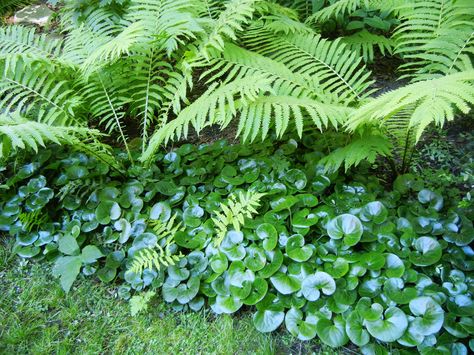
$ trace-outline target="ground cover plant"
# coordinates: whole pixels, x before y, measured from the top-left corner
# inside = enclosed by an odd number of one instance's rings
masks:
[[[149,304],[159,297],[177,311],[210,309],[217,314],[233,314],[242,310],[252,311],[252,324],[263,334],[283,328],[302,341],[315,339],[331,349],[355,344],[363,353],[410,352],[466,353],[474,350],[473,256],[474,214],[470,192],[473,165],[467,168],[462,182],[449,171],[447,178],[437,179],[427,171],[419,172],[419,162],[444,150],[443,141],[428,143],[431,128],[468,114],[474,99],[472,57],[474,50],[474,4],[467,0],[369,0],[301,1],[239,0],[219,1],[69,0],[48,2],[59,11],[50,33],[15,24],[0,28],[0,192],[0,230],[14,240],[13,250],[20,258],[50,261],[64,291],[71,292],[79,277],[92,277],[117,288],[117,295],[129,301],[132,316],[149,312]],[[241,139],[237,145],[221,139],[207,144],[190,144],[185,141],[211,131]],[[396,63],[388,90],[376,74],[386,60]],[[421,155],[415,148],[422,138],[426,140]],[[20,2],[11,1],[3,7],[9,10]]]

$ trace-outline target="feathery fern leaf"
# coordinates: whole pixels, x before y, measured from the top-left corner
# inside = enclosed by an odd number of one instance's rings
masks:
[[[37,63],[28,64],[21,61],[16,61],[13,66],[5,66],[0,81],[0,108],[9,111],[19,111],[25,116],[34,116],[36,121],[50,124],[65,125],[81,122],[75,115],[75,109],[80,105],[81,101],[80,97],[75,95],[69,80],[61,80],[61,75],[57,71],[55,76],[49,71],[50,67]]]
[[[219,85],[215,83],[210,86],[206,92],[201,95],[198,99],[181,111],[178,117],[157,130],[150,139],[149,144],[146,150],[139,159],[143,162],[149,162],[161,144],[166,144],[172,139],[177,139],[187,136],[191,123],[198,134],[205,127],[214,124],[219,123],[222,127],[226,127],[237,113],[237,106],[253,101],[258,97],[259,93],[271,91],[270,81],[262,75],[258,76],[247,76],[241,79],[235,80],[231,83]]]
[[[34,0],[3,0],[0,4],[0,15],[4,15],[5,14],[9,11],[31,4]]]
[[[219,52],[223,51],[225,44],[225,39],[229,38],[233,40],[237,40],[236,31],[241,31],[243,24],[247,23],[254,13],[255,7],[255,3],[259,0],[230,0],[226,5],[225,9],[215,21],[212,25],[212,31],[205,39],[201,45],[201,53],[205,58],[209,58],[209,51],[216,50]]]
[[[363,56],[364,62],[368,63],[373,62],[375,49],[377,48],[382,55],[392,54],[393,46],[393,42],[391,39],[384,36],[371,33],[366,30],[362,30],[350,36],[342,37],[341,41],[349,46],[349,48],[356,52],[358,56]]]
[[[470,111],[470,105],[474,104],[474,70],[449,75],[436,79],[417,82],[382,95],[357,109],[349,119],[346,126],[352,131],[366,124],[373,124],[382,126],[394,115],[410,107],[414,107],[407,128],[415,128],[416,134],[416,141],[418,141],[426,127],[432,123],[442,125],[446,122],[454,119],[455,107],[465,114]]]
[[[424,79],[442,76],[444,74],[452,74],[456,72],[471,70],[473,69],[473,64],[472,59],[474,55],[474,28],[459,30],[447,30],[442,32],[436,39],[432,40],[420,48],[423,52],[418,55],[418,58],[423,60],[416,64],[423,66],[414,74],[420,79]]]
[[[125,54],[129,54],[131,49],[132,45],[138,42],[139,38],[144,36],[145,28],[141,22],[137,22],[132,24],[124,29],[120,34],[108,41],[92,52],[82,65],[81,69],[86,77],[103,66],[111,64]]]
[[[217,230],[216,237],[213,244],[217,247],[221,244],[228,230],[228,226],[232,226],[236,231],[240,231],[245,222],[245,218],[252,218],[252,214],[258,214],[256,208],[260,206],[260,200],[265,194],[250,191],[244,192],[240,191],[237,195],[232,194],[225,203],[220,203],[220,211],[217,211],[212,219]]]
[[[128,15],[125,21],[129,26],[134,23],[140,22],[147,31],[144,35],[148,42],[152,41],[159,42],[154,45],[157,46],[161,41],[160,47],[164,48],[169,55],[178,49],[178,45],[183,43],[185,39],[195,39],[198,34],[204,32],[198,20],[199,1],[195,0],[160,0],[156,1],[142,0],[133,0],[128,10]]]
[[[369,4],[369,0],[338,0],[332,4],[316,12],[307,19],[306,22],[311,23],[321,23],[325,22],[330,19],[338,16],[347,14],[353,12],[358,9],[363,5],[368,6]]]
[[[30,149],[38,153],[39,147],[45,147],[46,143],[66,144],[75,145],[78,139],[82,140],[88,137],[98,136],[100,132],[83,127],[71,126],[53,126],[43,123],[30,121],[21,116],[17,111],[11,114],[4,113],[0,115],[0,158],[4,158],[12,152],[23,149]]]
[[[341,102],[351,102],[355,100],[360,100],[371,94],[369,87],[373,82],[369,81],[370,73],[361,63],[362,59],[338,39],[334,41],[330,41],[315,34],[292,34],[276,36],[259,28],[255,28],[251,31],[247,31],[245,42],[251,49],[261,54],[283,63],[291,70],[309,77],[315,76],[319,82],[322,90],[330,95],[336,95]]]
[[[20,56],[24,59],[28,58],[34,60],[45,59],[43,60],[57,59],[61,52],[62,40],[53,38],[45,34],[37,34],[35,29],[17,25],[13,25],[0,28],[0,58],[12,56]]]
[[[407,71],[410,76],[411,72],[423,67],[433,59],[430,55],[429,51],[432,46],[430,43],[446,33],[450,35],[457,31],[472,31],[472,22],[474,19],[474,5],[471,1],[469,6],[467,2],[452,0],[428,0],[424,1],[419,1],[409,2],[400,7],[400,18],[402,22],[395,31],[393,37],[396,43],[395,52],[410,62],[402,66],[401,69]],[[420,57],[420,53],[423,53],[428,50],[428,56]],[[443,61],[434,53],[436,59]],[[443,46],[439,49],[443,50]]]
[[[386,136],[378,134],[370,134],[366,133],[359,136],[358,135],[353,138],[350,143],[343,147],[336,149],[318,162],[323,165],[326,172],[330,171],[331,172],[337,171],[340,167],[344,166],[346,173],[351,167],[359,165],[363,160],[373,164],[378,156],[391,156],[392,145]]]
[[[275,126],[276,133],[277,137],[281,137],[287,129],[290,122],[293,123],[299,136],[302,137],[305,119],[309,118],[316,127],[321,131],[330,124],[336,128],[346,120],[349,113],[350,109],[344,106],[339,106],[332,104],[326,104],[318,101],[305,98],[298,98],[291,96],[277,96],[261,96],[256,100],[242,107],[237,135],[242,135],[244,141],[254,141],[261,131],[262,141],[266,136],[271,126]]]
[[[126,113],[124,106],[127,104],[130,99],[121,94],[121,90],[125,85],[117,80],[122,79],[120,75],[112,76],[113,71],[108,73],[111,77],[104,78],[102,73],[98,72],[91,76],[88,81],[84,83],[81,93],[88,105],[88,109],[92,116],[98,119],[99,123],[103,125],[108,133],[118,132],[131,160],[131,154],[127,143],[128,139],[124,131],[123,119]]]
[[[255,75],[263,75],[267,78],[272,81],[273,90],[277,94],[291,95],[297,97],[328,99],[319,88],[319,84],[309,77],[293,71],[280,62],[270,59],[227,42],[221,56],[217,58],[213,58],[208,61],[204,61],[201,65],[208,68],[201,76],[201,78],[206,78],[208,84],[221,79],[225,83],[248,76]]]
[[[157,243],[154,247],[141,249],[134,254],[130,269],[134,273],[140,274],[147,268],[160,270],[162,266],[168,266],[173,265],[182,258],[183,254],[175,254],[173,250],[174,244],[173,240],[176,233],[185,230],[181,222],[175,223],[177,215],[173,215],[169,220],[165,222],[158,220],[153,222],[153,230],[155,235],[157,235]]]

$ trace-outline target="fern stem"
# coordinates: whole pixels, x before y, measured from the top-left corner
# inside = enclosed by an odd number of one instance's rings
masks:
[[[121,126],[120,119],[119,119],[106,88],[103,82],[101,75],[99,74],[98,76],[102,87],[105,94],[110,107],[111,107],[115,119],[122,139],[124,143],[129,159],[132,163],[133,164],[134,163],[133,158],[130,151],[124,134]]]
[[[147,136],[147,130],[148,108],[149,104],[150,86],[153,63],[154,50],[152,49],[150,53],[151,57],[149,64],[147,82],[145,105],[143,112],[143,123],[142,144],[142,154],[144,153],[146,144]]]
[[[447,72],[447,74],[451,74],[451,70],[452,70],[455,64],[466,47],[470,42],[474,35],[474,30],[470,35],[469,37],[464,43],[462,47],[457,53]]]

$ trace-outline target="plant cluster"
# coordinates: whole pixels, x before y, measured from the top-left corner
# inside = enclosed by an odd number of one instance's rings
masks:
[[[415,346],[422,353],[465,353],[474,347],[472,340],[474,315],[473,288],[474,252],[471,246],[474,237],[473,206],[460,207],[443,199],[441,193],[424,188],[423,181],[412,175],[402,175],[394,183],[392,191],[386,191],[376,179],[359,176],[349,179],[336,173],[325,175],[319,162],[323,155],[311,149],[311,138],[306,149],[293,140],[281,145],[270,144],[229,146],[223,141],[197,147],[187,144],[167,153],[158,153],[157,163],[147,168],[129,166],[126,177],[94,157],[57,148],[42,151],[28,164],[10,164],[4,173],[4,189],[0,202],[0,228],[16,239],[14,250],[20,256],[54,261],[53,273],[60,277],[62,287],[68,292],[79,274],[96,277],[105,283],[118,282],[120,297],[127,298],[139,291],[147,292],[132,300],[133,313],[146,309],[146,302],[157,292],[177,310],[198,310],[207,303],[215,313],[234,313],[245,307],[252,309],[255,327],[262,332],[271,332],[284,325],[290,333],[302,340],[316,338],[333,348],[352,342],[368,353],[384,350],[382,343],[401,353]],[[127,155],[120,151],[116,158],[127,164]]]
[[[37,150],[48,142],[74,145],[93,143],[97,146],[104,143],[103,134],[112,135],[130,153],[133,137],[141,140],[141,162],[151,163],[162,146],[185,137],[191,129],[198,133],[208,126],[217,125],[222,129],[237,121],[237,135],[247,142],[269,137],[280,138],[287,131],[295,132],[301,138],[306,131],[317,129],[324,131],[343,128],[347,134],[345,144],[327,157],[326,169],[348,168],[365,160],[372,162],[378,154],[389,158],[395,174],[407,172],[415,145],[429,124],[441,125],[454,118],[457,111],[468,112],[474,99],[472,56],[474,52],[474,6],[471,0],[340,0],[336,1],[234,0],[221,1],[203,0],[108,0],[52,1],[62,4],[60,27],[63,31],[61,38],[38,33],[33,29],[20,26],[0,28],[0,157],[7,158],[20,149]],[[402,77],[410,81],[406,86],[376,97],[371,73],[365,64],[385,55],[394,55],[403,62],[399,67]],[[101,154],[111,159],[107,147],[102,146]]]

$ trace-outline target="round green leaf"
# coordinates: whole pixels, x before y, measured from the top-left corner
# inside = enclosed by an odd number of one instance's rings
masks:
[[[170,219],[171,215],[171,208],[168,203],[164,202],[161,202],[157,203],[151,208],[150,213],[150,219],[155,220],[159,220],[163,222],[166,222]]]
[[[111,201],[102,201],[97,207],[95,211],[96,218],[99,223],[104,225],[109,224],[111,220],[116,220],[120,217],[121,213],[121,209],[118,203]]]
[[[331,220],[326,226],[327,232],[330,237],[334,239],[339,239],[343,238],[344,244],[348,246],[352,246],[358,243],[363,233],[363,227],[361,222],[356,216],[349,214],[343,214]]]
[[[276,230],[274,226],[268,223],[263,223],[258,226],[256,230],[256,233],[260,240],[263,240],[263,248],[268,251],[272,250],[276,247],[278,240],[278,235]]]
[[[320,290],[326,295],[330,295],[334,293],[336,289],[336,284],[333,278],[328,274],[324,272],[316,272],[315,274],[307,276],[303,281],[301,285],[302,292],[304,297],[309,301],[316,301],[320,296]]]
[[[293,293],[299,290],[301,286],[301,281],[297,277],[285,274],[279,271],[278,273],[271,277],[270,280],[273,285],[277,290],[279,292],[285,295]]]
[[[288,330],[292,335],[297,337],[301,340],[310,340],[316,336],[316,330],[317,318],[311,314],[307,314],[305,319],[303,319],[304,316],[301,310],[295,308],[291,308],[286,314],[285,319],[285,325]]]
[[[345,329],[348,336],[351,342],[358,346],[363,346],[367,344],[370,340],[370,336],[369,334],[363,325],[364,319],[356,310],[347,317],[346,322]]]
[[[360,217],[362,221],[366,222],[370,221],[377,224],[380,224],[386,221],[388,215],[388,211],[382,203],[378,201],[370,202],[363,207],[360,213]]]
[[[442,253],[442,249],[440,243],[436,239],[429,237],[424,236],[417,239],[414,244],[415,251],[410,254],[409,258],[412,263],[418,266],[427,266],[432,265],[436,263],[441,259]]]
[[[444,320],[444,312],[440,305],[431,298],[423,296],[414,299],[409,302],[409,307],[413,315],[417,316],[412,322],[411,326],[419,333],[425,336],[437,333],[441,328],[443,324]]]
[[[313,252],[312,248],[308,245],[304,245],[305,241],[303,235],[297,234],[290,237],[287,241],[286,248],[286,252],[289,257],[293,260],[298,262],[302,262],[307,261],[311,257]]]
[[[317,323],[316,329],[319,338],[326,344],[334,348],[344,346],[349,340],[345,330],[346,326],[345,322],[341,317],[337,317],[332,321],[329,319],[320,319]]]
[[[285,313],[283,311],[267,310],[258,310],[253,316],[253,322],[257,330],[264,333],[273,331],[277,329],[282,323],[285,317]]]
[[[369,333],[375,338],[381,341],[388,342],[393,342],[402,337],[408,326],[408,322],[407,317],[403,311],[396,307],[389,307],[384,313],[384,318],[374,321],[366,321],[365,325]]]

